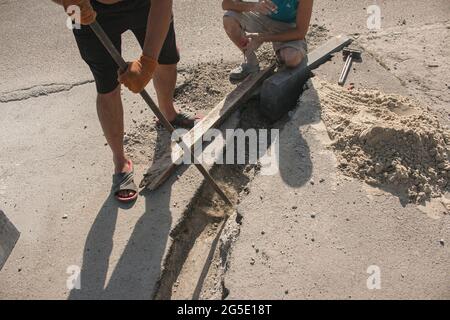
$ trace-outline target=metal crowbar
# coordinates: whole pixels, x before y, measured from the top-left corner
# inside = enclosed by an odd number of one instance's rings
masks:
[[[128,68],[128,64],[124,60],[98,22],[95,21],[89,25],[90,27],[107,50],[122,72]],[[154,102],[146,90],[144,89],[140,94],[152,111],[170,134],[172,134],[175,130],[171,123],[167,120],[158,107]],[[231,201],[214,180],[207,170],[198,161],[194,161],[194,164],[207,181],[227,204],[231,206],[233,205]],[[176,136],[175,142],[181,146],[184,150],[189,149],[192,157],[194,160],[195,155],[193,150],[187,146],[180,136]]]

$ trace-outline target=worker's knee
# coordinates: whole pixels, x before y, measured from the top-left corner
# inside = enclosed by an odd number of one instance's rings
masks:
[[[177,72],[177,64],[159,64],[155,70],[155,75],[168,74],[172,75],[172,74]]]
[[[287,67],[292,68],[296,67],[297,66],[301,63],[304,58],[304,54],[300,51],[293,48],[285,48],[280,50],[280,57],[282,61]]]
[[[118,99],[120,99],[120,94],[121,86],[119,83],[116,88],[111,91],[107,93],[98,93],[97,96],[97,101],[101,104],[107,104]]]

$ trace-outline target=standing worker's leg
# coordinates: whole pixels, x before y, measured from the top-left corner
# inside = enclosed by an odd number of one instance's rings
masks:
[[[125,182],[119,180],[127,180],[120,174],[131,174],[133,170],[131,161],[125,155],[123,142],[124,132],[124,121],[123,108],[121,96],[121,86],[117,85],[113,91],[106,93],[98,93],[97,98],[97,109],[98,117],[106,139],[112,151],[115,170],[115,176],[117,176],[118,181],[114,181],[115,184],[123,184],[120,186],[115,186],[115,188],[120,188],[120,190],[114,190],[116,196],[119,200],[124,201],[131,200],[137,196],[137,190],[136,186],[128,185],[130,186],[123,185]],[[132,179],[132,174],[129,179]]]
[[[172,121],[177,117],[177,112],[174,107],[173,98],[177,77],[177,64],[164,65],[160,64],[155,71],[153,78],[153,82],[157,95],[159,107],[167,119],[168,121]]]
[[[164,115],[171,124],[176,127],[192,128],[195,124],[196,118],[183,113],[179,113],[175,108],[173,99],[177,77],[177,64],[180,58],[176,42],[174,23],[172,22],[159,56],[158,61],[159,64],[153,75],[153,83],[157,96],[159,107]],[[147,27],[146,29],[149,8],[147,7],[139,11],[136,18],[136,23],[131,30],[135,35],[141,46],[144,47]]]
[[[122,201],[128,201],[137,196],[137,189],[133,181],[131,161],[126,157],[123,146],[124,125],[123,116],[123,109],[121,97],[120,86],[117,80],[117,73],[118,67],[104,47],[89,27],[84,26],[79,30],[74,30],[75,37],[82,57],[89,66],[94,76],[97,90],[97,109],[98,117],[106,139],[113,153],[113,160],[115,171],[114,191],[117,198]],[[107,28],[104,28],[111,40],[119,51],[121,51],[121,30],[116,30],[112,31]]]
[[[106,139],[113,153],[113,160],[115,167],[115,173],[127,172],[130,171],[128,160],[125,155],[123,145],[124,128],[123,113],[123,109],[120,90],[120,84],[111,93],[98,93],[97,98],[97,113]]]

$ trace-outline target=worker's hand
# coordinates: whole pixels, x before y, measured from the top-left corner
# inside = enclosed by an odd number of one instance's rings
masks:
[[[139,59],[128,64],[128,68],[124,73],[120,74],[118,79],[120,83],[124,84],[128,89],[134,93],[138,93],[142,92],[148,83],[149,83],[158,64],[157,60],[147,56],[142,55]]]
[[[62,3],[65,10],[68,15],[73,19],[75,19],[75,12],[68,12],[69,7],[72,6],[78,6],[80,9],[80,23],[83,25],[88,25],[94,22],[96,18],[96,13],[93,8],[90,2],[90,0],[62,0]]]
[[[245,45],[244,51],[247,52],[256,51],[264,42],[263,36],[259,34],[248,34],[247,37],[248,41],[246,47]]]
[[[269,15],[277,11],[278,7],[270,0],[259,0],[259,2],[255,3],[252,11],[253,12],[259,13],[265,15]]]
[[[242,36],[240,40],[239,41],[239,48],[242,50],[244,50],[247,46],[249,44],[250,40],[247,36]]]

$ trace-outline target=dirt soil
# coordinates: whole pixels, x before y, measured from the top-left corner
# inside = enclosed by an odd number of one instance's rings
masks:
[[[179,71],[177,86],[175,94],[175,104],[178,109],[190,114],[200,116],[207,114],[226,94],[232,90],[235,86],[224,80],[233,66],[232,64],[221,61],[215,62],[207,62],[186,66]],[[135,120],[132,116],[132,126],[126,133],[124,140],[126,152],[134,156],[134,161],[138,163],[151,163],[156,154],[156,158],[164,152],[169,144],[170,136],[162,126],[158,125],[156,117],[150,118],[146,121],[141,121]],[[144,109],[137,111],[141,114],[144,113]]]
[[[368,183],[379,186],[386,185],[400,194],[406,195],[413,202],[421,203],[432,198],[440,197],[449,190],[450,166],[449,158],[450,148],[450,130],[443,128],[429,109],[418,102],[399,95],[388,95],[376,90],[347,90],[335,85],[324,82],[315,81],[315,85],[322,104],[322,117],[327,127],[330,137],[333,141],[333,148],[338,154],[339,166],[342,171],[348,175],[361,179]]]
[[[225,62],[222,60],[218,61],[206,62],[184,66],[178,70],[178,78],[174,101],[177,108],[182,111],[196,116],[200,118],[204,116],[231,91],[236,87],[237,83],[233,84],[228,80],[229,72],[236,67],[236,63]],[[125,134],[124,141],[126,153],[132,155],[134,163],[141,164],[151,163],[155,159],[164,154],[170,141],[170,136],[162,126],[158,125],[156,117],[142,121],[141,117],[135,117],[131,110],[131,126]],[[264,68],[276,60],[270,45],[264,45],[258,52],[261,68]],[[135,112],[141,115],[146,111],[144,106]],[[133,102],[134,106],[138,102]]]

